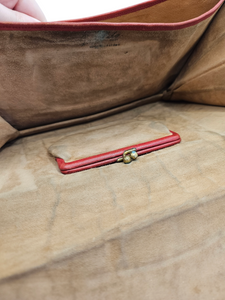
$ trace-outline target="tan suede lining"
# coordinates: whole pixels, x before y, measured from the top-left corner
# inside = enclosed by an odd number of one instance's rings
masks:
[[[142,10],[127,14],[118,17],[107,19],[102,22],[112,22],[119,23],[123,22],[150,23],[173,23],[186,21],[197,17],[205,13],[214,7],[219,1],[217,0],[168,0],[166,1],[151,7]]]
[[[224,299],[225,253],[225,107],[219,107],[177,102],[163,102],[159,101],[90,123],[21,138],[0,150],[0,300],[56,300],[74,299],[89,300],[201,300]],[[159,95],[144,101],[161,98],[160,93],[174,83],[165,94],[165,98],[180,99],[224,106],[225,50],[225,6],[223,6],[194,51],[188,62],[186,60],[196,43],[204,33],[211,19],[206,20],[195,26],[181,30],[168,32],[89,32],[85,33],[35,32],[0,32],[0,37],[4,42],[0,43],[0,146],[19,135],[18,128],[25,135],[55,128],[72,124],[79,124],[112,109],[129,106],[137,100],[155,94]],[[100,129],[97,133],[98,146],[105,143],[101,130],[108,124],[128,124],[131,129],[143,120],[164,135],[169,129],[179,133],[182,139],[182,143],[143,156],[130,165],[114,164],[66,176],[61,174],[53,157],[49,155],[47,148],[52,145],[54,151],[68,152],[71,159],[71,150],[79,143],[79,152],[85,145],[85,135],[89,130]],[[212,5],[213,1],[196,1],[192,6],[204,7]],[[189,1],[166,1],[164,5],[176,3],[184,8]],[[138,132],[146,137],[147,125],[143,132],[138,127]],[[73,147],[67,151],[65,146],[68,141]],[[185,18],[174,13],[174,19]],[[118,135],[120,128],[114,127]]]
[[[158,101],[162,99],[163,95],[164,94],[157,94],[157,95],[138,100],[128,104],[121,106],[99,113],[83,117],[55,123],[42,126],[33,128],[31,128],[20,131],[20,135],[21,137],[28,136],[32,134],[35,134],[58,129],[76,125],[87,123],[111,116],[120,113],[140,106]]]
[[[1,95],[0,114],[4,120],[23,135],[31,134],[85,122],[133,107],[154,98],[159,99],[164,91],[178,78],[164,99],[169,99],[173,91],[172,99],[192,101],[220,105],[224,105],[224,42],[223,35],[224,29],[223,25],[225,6],[221,10],[198,47],[194,52],[189,63],[185,64],[193,48],[204,33],[214,16],[207,19],[194,26],[174,31],[118,31],[52,32],[42,31],[38,32],[0,31],[0,39],[5,42],[0,44],[0,89]],[[191,5],[189,1],[178,2],[170,0],[157,5],[151,8],[166,12],[165,6],[176,5],[178,10],[183,9],[187,12],[194,11],[203,13],[203,6],[205,11],[215,5],[216,1],[197,1]],[[0,136],[0,145],[4,144],[8,139],[3,132]],[[191,9],[187,9],[188,4]],[[198,9],[194,9],[197,4]],[[181,11],[177,15],[182,15]]]
[[[160,93],[172,83],[180,72],[188,57],[190,52],[204,32],[212,18],[211,17],[197,25],[174,31],[145,32],[141,31],[97,31],[77,32],[50,32],[44,31],[38,32],[0,31],[0,39],[5,42],[0,44],[0,90],[1,94],[0,113],[5,120],[18,130],[22,130],[74,119],[84,117],[103,112],[134,102],[140,99]]]
[[[225,27],[224,23],[225,17],[225,6],[224,4],[218,13],[196,49],[171,88],[171,91],[173,91],[172,100],[183,100],[200,103],[205,103],[215,105],[225,105]]]
[[[3,119],[0,116],[0,148],[7,142],[16,138],[19,136],[19,132]]]
[[[109,118],[111,122],[141,116],[153,121],[162,123],[170,129],[179,132],[182,138],[182,143],[141,157],[131,165],[115,164],[66,176],[59,173],[57,163],[50,157],[44,145],[46,141],[54,143],[55,139],[69,135],[75,128],[68,128],[19,139],[11,145],[2,149],[0,157],[1,170],[0,175],[0,300],[44,299],[53,300],[78,299],[141,300],[145,299],[162,300],[166,299],[179,300],[201,300],[224,299],[225,247],[225,138],[225,108],[191,104],[164,103],[158,102],[129,111]],[[96,124],[103,125],[106,120],[98,120]]]

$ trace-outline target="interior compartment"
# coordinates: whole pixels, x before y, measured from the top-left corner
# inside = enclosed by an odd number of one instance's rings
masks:
[[[88,130],[85,125],[83,130],[80,132],[76,132],[60,139],[49,147],[48,150],[52,156],[63,159],[64,161],[69,162],[86,158],[116,150],[134,145],[140,144],[165,137],[171,135],[170,131],[163,124],[143,119],[134,118],[131,120],[125,120],[121,125],[121,120],[114,122],[108,122],[108,118],[102,126],[96,126],[96,123],[92,123]]]

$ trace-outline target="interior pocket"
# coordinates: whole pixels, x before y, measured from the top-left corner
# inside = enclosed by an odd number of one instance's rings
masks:
[[[128,147],[139,144],[144,143],[171,135],[171,134],[165,125],[144,119],[138,120],[139,119],[134,120],[124,121],[120,120],[115,122],[106,122],[106,124],[99,126],[94,125],[90,128],[62,138],[53,144],[48,149],[49,153],[54,157],[63,159],[65,162],[69,162],[78,160],[120,149],[121,148]]]

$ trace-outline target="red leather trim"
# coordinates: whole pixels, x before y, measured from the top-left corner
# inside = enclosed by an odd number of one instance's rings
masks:
[[[37,23],[16,23],[0,22],[0,30],[5,31],[72,31],[76,32],[80,31],[109,30],[119,30],[152,31],[164,31],[177,30],[196,25],[201,22],[213,15],[219,8],[223,4],[225,0],[220,0],[212,9],[198,17],[187,21],[175,23],[114,23],[94,22],[91,20],[98,20],[101,18],[106,19],[110,14],[110,17],[121,15],[133,10],[134,11],[141,9],[142,5],[151,6],[164,1],[162,0],[156,0],[144,3],[118,11],[112,13],[94,17],[84,19],[61,22]]]
[[[113,151],[98,155],[83,159],[67,163],[61,158],[56,158],[60,171],[64,174],[69,174],[93,168],[102,166],[116,162],[122,156],[125,151],[129,149],[136,148],[138,155],[142,155],[167,147],[171,146],[180,142],[181,140],[180,135],[172,131],[169,131],[173,134],[163,138],[133,146],[123,148]]]

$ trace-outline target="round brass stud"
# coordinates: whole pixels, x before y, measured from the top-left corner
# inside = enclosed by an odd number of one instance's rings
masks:
[[[128,156],[125,156],[123,160],[125,164],[129,164],[132,160],[130,156],[126,155]]]
[[[130,155],[133,160],[136,160],[138,157],[138,155],[136,151],[132,151]]]

